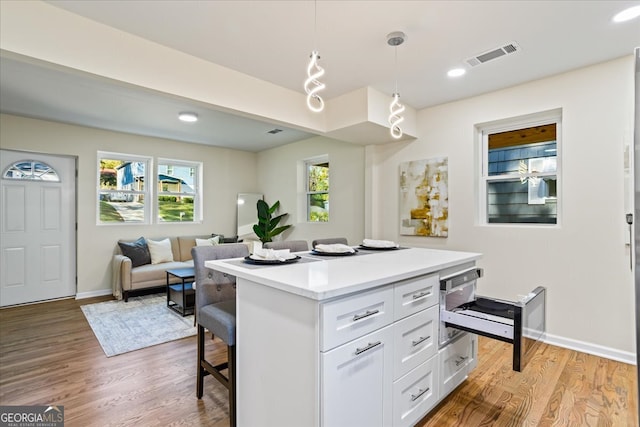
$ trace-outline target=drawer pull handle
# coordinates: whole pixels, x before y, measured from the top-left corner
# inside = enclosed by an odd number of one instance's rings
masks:
[[[424,291],[418,294],[415,294],[412,296],[414,300],[420,299],[421,298],[426,297],[431,295],[431,292]]]
[[[425,390],[419,389],[417,394],[415,395],[411,394],[411,401],[415,401],[416,400],[421,396],[429,391],[430,389],[428,386]]]
[[[469,357],[464,356],[460,356],[455,362],[456,367],[457,366],[459,366]]]
[[[426,336],[428,337],[419,337],[418,340],[414,341],[412,341],[412,346],[414,346],[414,347],[431,338],[431,336]]]
[[[362,348],[356,348],[355,355],[358,355],[363,353],[383,343],[380,341],[378,341],[374,343],[370,343],[366,346]]]
[[[372,311],[367,310],[364,314],[357,314],[353,316],[353,320],[354,322],[371,316],[375,314],[379,313],[379,310],[375,309],[377,310],[370,310]]]

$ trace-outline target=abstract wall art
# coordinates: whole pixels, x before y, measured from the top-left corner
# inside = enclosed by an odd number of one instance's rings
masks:
[[[448,224],[448,157],[435,158],[401,163],[400,168],[400,234],[407,235],[437,237],[447,237],[449,229]]]

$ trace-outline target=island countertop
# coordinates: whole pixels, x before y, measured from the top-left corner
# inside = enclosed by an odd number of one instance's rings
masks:
[[[350,256],[318,256],[308,252],[297,253],[301,258],[298,262],[279,265],[256,265],[248,264],[242,259],[212,260],[204,262],[206,267],[294,294],[320,301],[367,290],[385,284],[439,271],[466,263],[475,261],[482,256],[478,253],[418,248],[401,248],[396,250],[382,251],[372,251],[360,250],[357,254]]]

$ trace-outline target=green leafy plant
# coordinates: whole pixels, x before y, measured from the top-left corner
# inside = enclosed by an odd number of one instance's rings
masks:
[[[276,201],[270,208],[264,200],[258,200],[257,207],[258,223],[253,225],[253,230],[262,243],[271,242],[272,238],[288,229],[291,225],[278,226],[279,222],[289,213],[284,213],[273,217],[273,215],[278,209],[280,205],[280,201]]]

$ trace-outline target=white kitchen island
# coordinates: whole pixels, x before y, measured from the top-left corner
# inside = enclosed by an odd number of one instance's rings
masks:
[[[284,265],[262,266],[246,264],[243,259],[207,261],[205,266],[237,277],[237,419],[239,427],[399,426],[415,424],[457,385],[475,365],[477,348],[474,334],[467,334],[444,350],[438,350],[439,310],[439,277],[472,267],[481,254],[416,248],[402,248],[388,251],[359,251],[356,255],[323,257],[302,252],[299,262]]]

